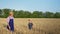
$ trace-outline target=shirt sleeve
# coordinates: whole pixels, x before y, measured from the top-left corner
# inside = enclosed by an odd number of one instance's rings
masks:
[[[9,19],[10,20],[8,16],[6,21],[8,22],[6,23],[9,23]]]

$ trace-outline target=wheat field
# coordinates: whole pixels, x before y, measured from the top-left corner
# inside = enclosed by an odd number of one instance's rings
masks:
[[[15,30],[13,34],[60,34],[60,18],[15,18],[14,21],[14,26]],[[0,34],[11,34],[11,33],[8,29],[7,31],[6,24],[7,26],[6,18],[0,18]],[[28,19],[31,19],[33,23],[33,27],[32,30],[29,30],[28,27]]]

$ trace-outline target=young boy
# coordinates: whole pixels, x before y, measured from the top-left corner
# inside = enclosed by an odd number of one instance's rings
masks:
[[[8,18],[7,16],[7,20],[8,26],[7,24],[7,29],[13,32],[14,30],[14,21],[13,12],[10,12]]]
[[[31,30],[33,26],[33,24],[31,20],[29,18],[28,23],[28,28]]]

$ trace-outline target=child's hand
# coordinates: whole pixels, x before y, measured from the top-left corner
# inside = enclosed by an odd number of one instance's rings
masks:
[[[10,31],[10,26],[8,25],[7,26],[7,27]]]

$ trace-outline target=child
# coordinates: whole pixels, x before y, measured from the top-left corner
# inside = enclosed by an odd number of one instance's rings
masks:
[[[14,30],[14,21],[13,12],[10,12],[8,17],[7,20],[8,26],[7,24],[7,29],[13,32]]]
[[[28,24],[28,28],[31,30],[33,25],[32,21],[29,19],[28,22],[29,20]]]

